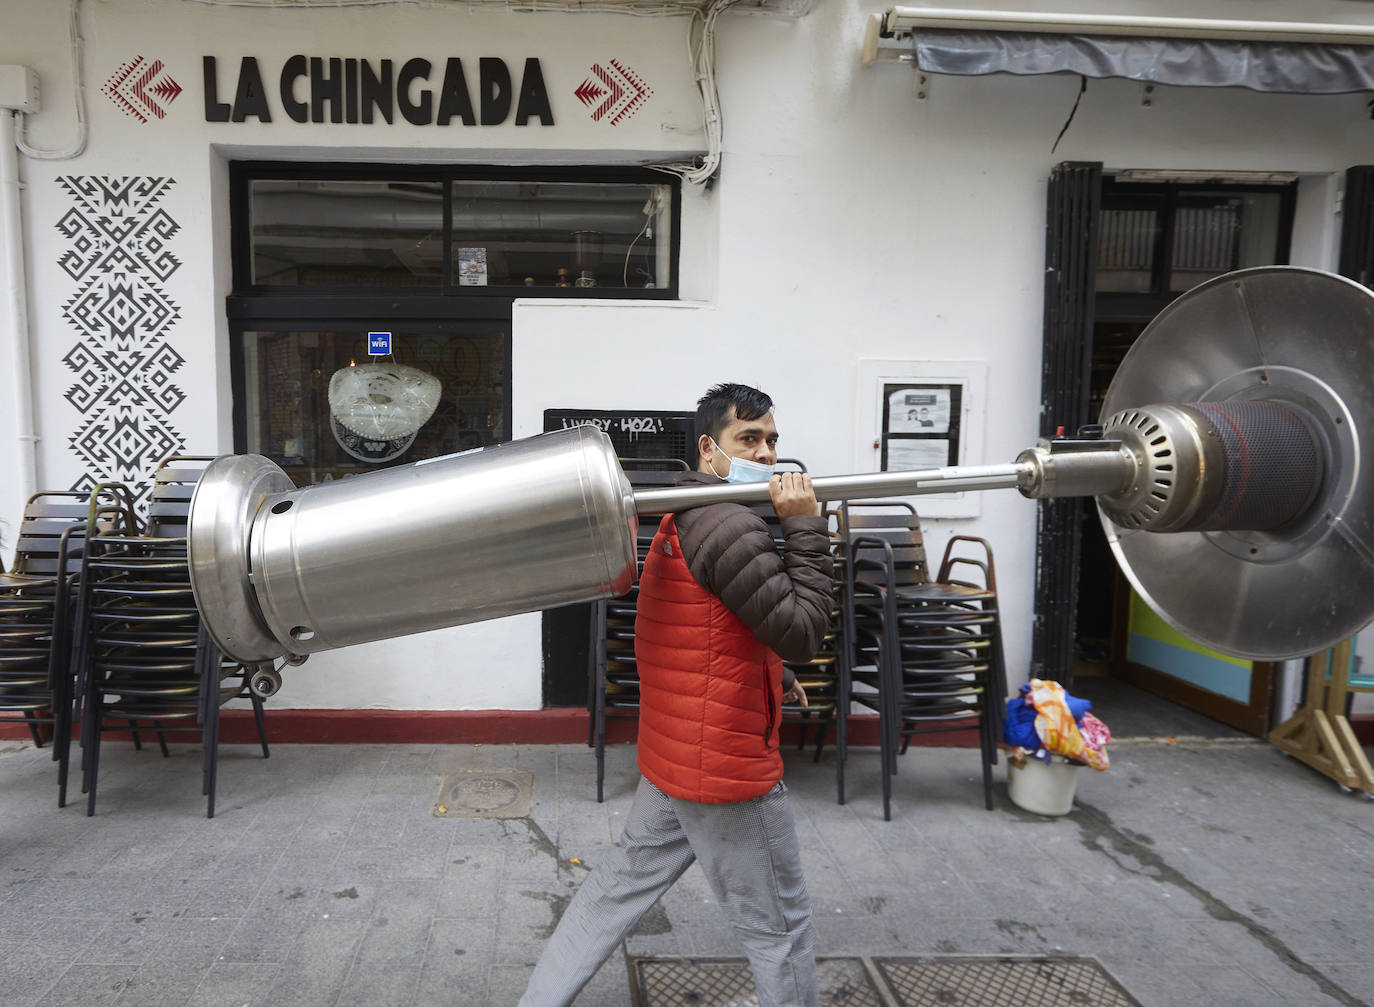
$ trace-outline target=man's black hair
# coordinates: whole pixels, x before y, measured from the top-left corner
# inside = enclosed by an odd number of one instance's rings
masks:
[[[721,383],[711,388],[698,400],[696,416],[696,431],[698,435],[707,434],[715,441],[732,419],[751,420],[760,418],[773,410],[774,404],[770,396],[753,387],[735,383]]]

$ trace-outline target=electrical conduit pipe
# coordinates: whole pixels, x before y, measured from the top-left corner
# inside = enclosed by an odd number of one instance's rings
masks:
[[[4,271],[3,321],[0,328],[9,343],[10,356],[7,369],[11,377],[14,427],[17,444],[16,482],[11,507],[21,506],[35,491],[37,478],[37,454],[30,360],[30,345],[22,219],[21,189],[17,146],[18,112],[0,109],[0,189],[0,258]],[[13,515],[0,513],[0,518],[17,520],[18,510]],[[17,523],[11,527],[11,536],[17,531]]]

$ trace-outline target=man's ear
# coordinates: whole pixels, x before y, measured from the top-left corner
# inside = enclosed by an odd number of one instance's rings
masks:
[[[707,434],[701,434],[698,439],[698,449],[699,457],[705,458],[713,454],[715,450],[715,446],[712,438]]]

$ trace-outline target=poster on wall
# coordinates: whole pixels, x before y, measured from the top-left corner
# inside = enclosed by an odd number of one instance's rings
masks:
[[[976,361],[874,360],[859,360],[858,379],[859,424],[855,460],[857,470],[908,471],[983,464],[983,419],[987,364]],[[924,517],[977,517],[981,512],[981,493],[965,491],[922,494],[910,499]]]
[[[886,428],[888,433],[945,434],[950,430],[951,396],[949,387],[898,387],[888,386],[886,390],[888,417]]]
[[[947,467],[951,451],[951,441],[944,439],[894,440],[888,442],[884,471],[898,471]]]
[[[959,464],[963,384],[952,381],[937,383],[884,383],[880,469],[886,471],[952,466]]]

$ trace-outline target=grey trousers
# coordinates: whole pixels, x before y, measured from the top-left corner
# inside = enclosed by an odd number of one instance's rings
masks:
[[[694,860],[699,860],[714,896],[726,910],[735,935],[748,957],[761,1007],[815,1007],[818,1001],[811,908],[801,870],[798,842],[783,783],[764,796],[739,803],[705,804],[676,800],[641,778],[622,837],[598,863],[574,896],[540,957],[521,1002],[521,1007],[563,1007],[572,1001],[633,927]]]

